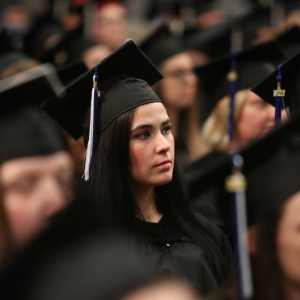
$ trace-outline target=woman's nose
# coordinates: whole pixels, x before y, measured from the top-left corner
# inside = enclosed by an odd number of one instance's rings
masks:
[[[164,135],[160,134],[157,138],[156,151],[158,153],[163,152],[165,152],[169,151],[170,147],[170,145],[168,141]]]

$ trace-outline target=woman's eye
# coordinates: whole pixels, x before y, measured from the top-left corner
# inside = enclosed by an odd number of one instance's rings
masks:
[[[136,137],[139,139],[143,140],[147,139],[150,135],[149,132],[143,132],[139,133]]]
[[[167,134],[171,131],[172,127],[170,126],[168,126],[164,128],[162,132],[163,134]]]
[[[26,179],[22,179],[14,183],[11,187],[15,192],[21,193],[25,193],[30,192],[33,188],[35,184],[35,180],[32,178],[24,178]]]

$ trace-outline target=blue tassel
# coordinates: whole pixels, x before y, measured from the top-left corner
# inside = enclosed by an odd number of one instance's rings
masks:
[[[245,177],[241,172],[243,161],[242,157],[236,152],[232,156],[232,164],[233,170],[232,175],[226,178],[225,183],[226,190],[231,193],[232,205],[232,210],[234,234],[235,254],[238,276],[238,287],[239,299],[245,300],[246,299],[251,299],[253,295],[253,289],[252,278],[249,254],[246,240],[247,220],[245,190],[247,185]]]
[[[229,87],[229,92],[230,100],[229,107],[228,124],[227,133],[229,142],[231,142],[233,138],[234,130],[234,100],[236,89],[237,74],[236,71],[236,64],[235,53],[231,52],[231,70],[228,75]]]
[[[277,89],[272,92],[274,92],[273,96],[275,97],[275,126],[276,126],[280,125],[281,121],[281,114],[282,106],[284,106],[284,102],[285,90],[282,90],[281,87],[282,76],[281,75],[281,69],[282,65],[280,64],[278,67],[278,74],[276,78],[277,84]]]
[[[98,89],[97,87],[98,79],[97,64],[94,68],[93,85],[91,101],[90,119],[89,138],[89,139],[86,152],[85,161],[84,175],[83,176],[86,182],[87,180],[88,182],[90,175],[90,171],[92,167],[93,157],[94,159],[95,148],[97,120],[98,97]]]

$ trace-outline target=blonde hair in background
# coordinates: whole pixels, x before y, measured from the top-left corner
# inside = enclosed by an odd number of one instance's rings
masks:
[[[219,100],[217,103],[213,111],[208,118],[204,124],[202,132],[204,140],[211,149],[212,150],[217,150],[226,152],[230,152],[230,144],[228,140],[227,132],[228,124],[229,103],[230,99],[228,95]],[[239,91],[235,94],[234,105],[234,123],[238,120],[244,103],[248,94],[249,90],[248,89]]]

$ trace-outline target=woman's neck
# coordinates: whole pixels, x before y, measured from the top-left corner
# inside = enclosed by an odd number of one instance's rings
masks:
[[[155,198],[154,187],[147,187],[135,186],[133,190],[134,190],[134,197],[139,207],[144,219],[149,222],[158,223],[162,216],[162,214],[158,212],[156,206],[155,202]]]

